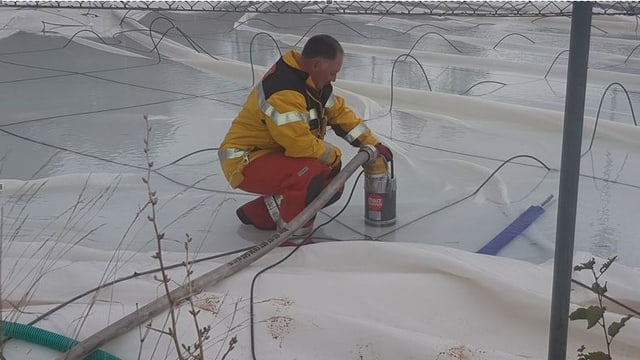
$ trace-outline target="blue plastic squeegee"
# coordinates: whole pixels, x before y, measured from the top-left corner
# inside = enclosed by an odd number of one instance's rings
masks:
[[[502,231],[489,242],[479,250],[476,252],[481,254],[496,255],[514,239],[530,226],[538,217],[544,213],[544,206],[550,202],[554,195],[550,195],[544,202],[539,205],[532,205]]]

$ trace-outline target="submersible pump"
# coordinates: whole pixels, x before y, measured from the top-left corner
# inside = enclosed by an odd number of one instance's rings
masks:
[[[379,227],[393,226],[396,222],[396,179],[394,173],[393,160],[387,162],[384,157],[378,156],[365,166],[365,212],[364,216],[366,224]]]

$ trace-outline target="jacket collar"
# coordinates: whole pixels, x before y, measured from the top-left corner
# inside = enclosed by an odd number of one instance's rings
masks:
[[[308,88],[312,89],[316,88],[314,83],[312,79],[307,72],[303,71],[298,64],[296,59],[302,55],[294,50],[290,50],[282,56],[283,61],[289,66],[297,70],[300,74],[301,78],[305,79],[305,83]]]

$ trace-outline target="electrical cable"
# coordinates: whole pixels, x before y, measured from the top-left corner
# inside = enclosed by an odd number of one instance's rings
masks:
[[[187,41],[192,48],[197,52],[200,53],[200,49],[210,57],[215,60],[219,59],[210,54],[196,42],[187,34],[178,27],[174,23],[173,19],[159,13],[159,16],[152,20],[149,26],[149,35],[151,40],[155,47],[151,51],[156,50],[160,43],[165,37],[170,30],[175,28]],[[156,43],[153,38],[152,33],[153,24],[160,19],[162,19],[169,22],[172,26],[164,32],[160,40]]]
[[[255,352],[254,306],[254,289],[257,278],[263,273],[282,263],[294,254],[300,247],[306,243],[319,228],[331,222],[339,216],[347,207],[351,200],[357,184],[363,172],[360,172],[352,188],[348,198],[341,210],[324,223],[318,226],[300,243],[288,254],[283,258],[273,264],[266,267],[258,272],[253,278],[251,284],[249,302],[250,300],[250,339],[252,359],[257,360]],[[477,194],[501,168],[513,160],[517,158],[525,157],[533,159],[539,162],[548,171],[550,170],[545,163],[533,156],[529,155],[517,155],[506,160],[499,166],[470,194],[458,200],[439,208],[398,227],[373,239],[378,240],[382,237],[387,235],[427,217],[453,206]]]
[[[264,268],[255,274],[252,280],[250,289],[249,304],[250,318],[249,316],[250,330],[250,345],[253,360],[257,360],[255,350],[255,337],[254,314],[254,290],[257,279],[261,274],[271,269],[287,260],[290,257],[303,245],[307,244],[317,230],[331,222],[345,211],[353,196],[356,186],[364,172],[362,170],[358,175],[351,189],[349,196],[340,211],[333,216],[328,220],[314,228],[312,232],[308,235],[298,244],[282,259]]]
[[[548,171],[551,169],[543,162],[535,156],[529,155],[523,154],[525,155],[517,155],[510,158],[504,161],[471,193],[453,202],[432,211],[415,219],[397,227],[390,231],[380,235],[375,239],[379,240],[383,237],[388,235],[410,225],[427,217],[437,213],[455,205],[476,195],[501,168],[513,160],[519,158],[529,158],[534,160],[538,162]]]
[[[64,72],[70,75],[78,75],[113,83],[138,88],[166,93],[170,94],[186,96],[192,98],[199,98],[228,104],[240,107],[242,105],[222,100],[208,98],[207,95],[200,95],[165,89],[136,84],[105,78],[95,75],[93,75],[88,72],[81,72],[58,69],[39,66],[22,64],[4,60],[0,60],[0,63],[41,70]]]
[[[422,148],[425,148],[452,154],[460,155],[468,157],[488,160],[500,162],[504,161],[504,160],[497,158],[482,155],[478,155],[469,153],[451,150],[441,148],[398,139],[397,138],[392,140],[402,143]],[[604,182],[633,188],[640,189],[640,185],[638,185],[612,180],[592,175],[584,174],[580,173],[579,176],[591,179],[599,180]],[[515,164],[522,166],[535,167],[539,166],[534,165],[519,163],[516,162]],[[549,171],[560,172],[560,169],[558,168],[549,167]]]
[[[205,148],[191,152],[185,155],[184,155],[177,159],[169,163],[159,167],[155,170],[159,170],[169,166],[174,165],[179,162],[189,157],[199,153],[201,152],[210,151],[216,151],[220,149],[216,147],[214,148]]]
[[[38,322],[79,299],[97,291],[103,289],[121,282],[142,276],[156,273],[163,270],[161,267],[139,272],[134,272],[133,274],[119,278],[115,280],[108,282],[102,284],[75,296],[40,315],[28,323],[28,325],[32,325]],[[246,251],[254,247],[255,246],[252,246],[234,250],[190,261],[186,264],[182,262],[163,267],[167,270],[194,264]]]
[[[265,32],[258,32],[258,33],[253,36],[252,35],[251,41],[249,47],[249,53],[251,68],[252,82],[252,86],[256,85],[255,84],[255,74],[253,58],[253,43],[257,36],[261,35],[265,35],[269,37],[274,43],[280,55],[281,56],[282,56],[282,52],[277,42],[274,37],[270,34]]]
[[[637,127],[638,125],[633,108],[633,106],[629,94],[627,90],[621,83],[617,82],[612,82],[614,83],[609,84],[603,93],[601,97],[599,105],[597,111],[593,130],[588,148],[585,152],[581,154],[581,158],[585,156],[589,152],[591,151],[595,138],[597,128],[601,110],[603,104],[604,98],[611,87],[617,84],[624,92],[630,108],[632,118],[635,126]]]
[[[8,61],[0,60],[1,63],[24,67],[51,71],[64,72],[66,75],[54,75],[48,77],[57,77],[69,75],[78,75],[85,76],[101,80],[134,87],[186,96],[190,98],[203,98],[212,101],[220,102],[240,107],[242,105],[222,100],[209,98],[210,96],[218,93],[199,95],[150,87],[104,78],[90,73],[130,69],[137,67],[151,66],[160,63],[160,53],[157,47],[164,38],[167,32],[175,27],[187,40],[191,45],[195,44],[211,57],[217,60],[218,59],[211,55],[204,49],[194,41],[189,38],[189,36],[180,29],[167,17],[163,16],[153,19],[152,23],[159,19],[163,19],[169,21],[173,27],[164,32],[160,40],[156,43],[153,38],[152,34],[151,25],[149,31],[151,40],[155,45],[151,51],[158,51],[158,61],[153,64],[138,65],[134,66],[113,69],[99,70],[87,72],[78,72],[31,65],[15,63]],[[84,31],[93,31],[84,29],[77,32],[70,39],[62,48],[66,47],[77,34]],[[24,79],[8,81],[2,83],[8,83],[24,81]],[[13,125],[18,123],[12,123],[10,124],[4,124],[3,126]],[[98,38],[102,39],[97,33]],[[197,52],[199,50],[194,47]]]
[[[99,34],[92,30],[86,29],[82,29],[73,34],[69,39],[62,48],[66,48],[73,40],[76,36],[82,32],[89,32],[93,34],[104,44],[109,46],[113,46],[118,45],[118,43],[112,44],[108,44]]]
[[[90,73],[124,70],[155,65],[159,63],[139,65],[119,68],[81,72],[72,71],[24,64],[16,63],[0,59],[0,63],[29,68],[51,71],[63,72],[64,74],[46,76],[43,78],[59,77],[71,75],[79,75],[97,79],[118,84],[175,94],[186,96],[186,98],[172,99],[144,104],[91,111],[72,114],[65,114],[21,121],[0,125],[0,127],[4,127],[12,125],[22,124],[35,121],[40,121],[69,116],[83,115],[109,111],[126,109],[144,106],[155,105],[168,102],[179,101],[187,99],[200,98],[223,103],[239,107],[242,105],[228,101],[210,98],[210,96],[222,94],[228,91],[216,92],[202,95],[192,94],[150,87],[124,82],[114,80],[94,75]],[[3,81],[2,84],[11,83],[28,80],[34,80],[40,78],[31,78],[29,79],[22,79],[7,81]],[[76,34],[82,31],[88,30],[79,30]],[[160,58],[159,50],[158,57]]]
[[[85,153],[55,145],[50,144],[29,138],[9,131],[0,127],[0,132],[28,141],[56,149],[69,152],[81,156],[87,157],[106,162],[118,165],[146,171],[148,169],[142,166],[134,165],[100,157],[95,155]],[[172,165],[185,158],[204,151],[218,150],[218,148],[204,148],[185,155],[178,159],[157,169],[151,169],[152,172],[171,182],[189,189],[197,190],[207,192],[219,193],[237,195],[242,195],[244,194],[239,192],[205,188],[187,184],[174,179],[158,171],[160,169]]]
[[[368,240],[379,241],[383,241],[383,237],[391,234],[401,229],[425,218],[455,205],[477,194],[500,169],[508,163],[517,158],[529,158],[535,160],[543,166],[548,172],[552,170],[543,162],[534,156],[525,154],[523,155],[517,155],[503,161],[473,192],[451,203],[431,211],[405,224],[395,227],[391,230],[376,237],[371,237],[356,230],[352,229],[351,230],[362,236],[368,237]],[[527,165],[520,163],[513,163],[519,165]],[[527,166],[533,166],[532,164]]]
[[[395,65],[399,61],[400,57],[404,57],[404,61],[408,57],[412,58],[418,65],[422,71],[428,86],[429,91],[433,91],[429,81],[427,74],[419,60],[412,55],[408,54],[401,54],[394,60],[391,72],[390,89],[390,103],[388,113],[389,115],[391,112],[393,107],[394,91],[393,93],[394,87],[394,81],[393,83]]]
[[[367,38],[367,36],[359,32],[344,22],[337,20],[333,18],[324,18],[326,19],[321,19],[317,21],[307,29],[307,30],[293,46],[294,47],[298,46],[298,45],[311,30],[320,23],[322,22],[329,21],[336,22],[343,25],[354,32],[361,36],[365,38]]]
[[[634,309],[612,298],[605,294],[600,294],[602,297],[610,301],[615,304],[620,306],[629,311],[637,315],[638,316],[640,316],[640,311]],[[573,279],[571,279],[573,283],[574,283],[584,288],[593,292],[595,291],[592,288],[585,284],[577,280]]]
[[[434,34],[438,36],[444,40],[459,53],[463,52],[450,41],[445,37],[439,33],[437,32],[427,32],[420,36],[414,43],[407,54],[411,54],[412,51],[421,39],[422,39],[426,36],[432,34]]]
[[[302,246],[307,244],[317,230],[333,221],[345,211],[351,200],[358,182],[364,171],[361,171],[355,181],[350,192],[349,196],[341,210],[325,222],[319,225],[287,254],[285,257],[257,272],[252,279],[250,288],[249,305],[250,317],[249,315],[250,331],[250,343],[252,359],[257,360],[255,349],[255,321],[254,300],[255,284],[259,276],[269,270],[281,264],[289,258]],[[395,229],[382,235],[376,239],[391,233],[399,229],[457,204],[477,194],[500,169],[514,159],[524,157],[533,159],[539,162],[548,171],[552,170],[546,164],[534,156],[528,155],[517,155],[506,160],[499,166],[470,194],[460,199],[433,211]],[[604,294],[604,298],[640,316],[640,312]],[[572,278],[573,282],[587,289],[592,290],[588,286]]]
[[[148,103],[119,107],[114,107],[106,109],[86,111],[82,112],[75,113],[71,113],[56,115],[42,117],[33,119],[23,120],[5,124],[1,124],[0,127],[1,128],[17,125],[21,125],[29,123],[38,122],[47,120],[51,120],[60,118],[69,117],[92,114],[96,114],[106,112],[123,110],[136,108],[162,104],[179,101],[192,99],[192,97],[185,97],[181,98],[164,100]]]

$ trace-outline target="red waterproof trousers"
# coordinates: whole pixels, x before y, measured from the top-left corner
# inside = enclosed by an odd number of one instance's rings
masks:
[[[313,158],[296,158],[286,157],[281,151],[264,155],[253,160],[247,164],[243,170],[244,179],[239,188],[246,191],[263,195],[281,195],[282,199],[279,208],[280,218],[285,222],[289,222],[296,216],[315,198],[337,173],[330,167]],[[276,229],[276,225],[265,204],[264,197],[261,196],[243,205],[237,210],[237,214],[243,223],[253,225],[258,228],[267,230]],[[336,201],[342,193],[342,189],[329,201],[327,205]]]

